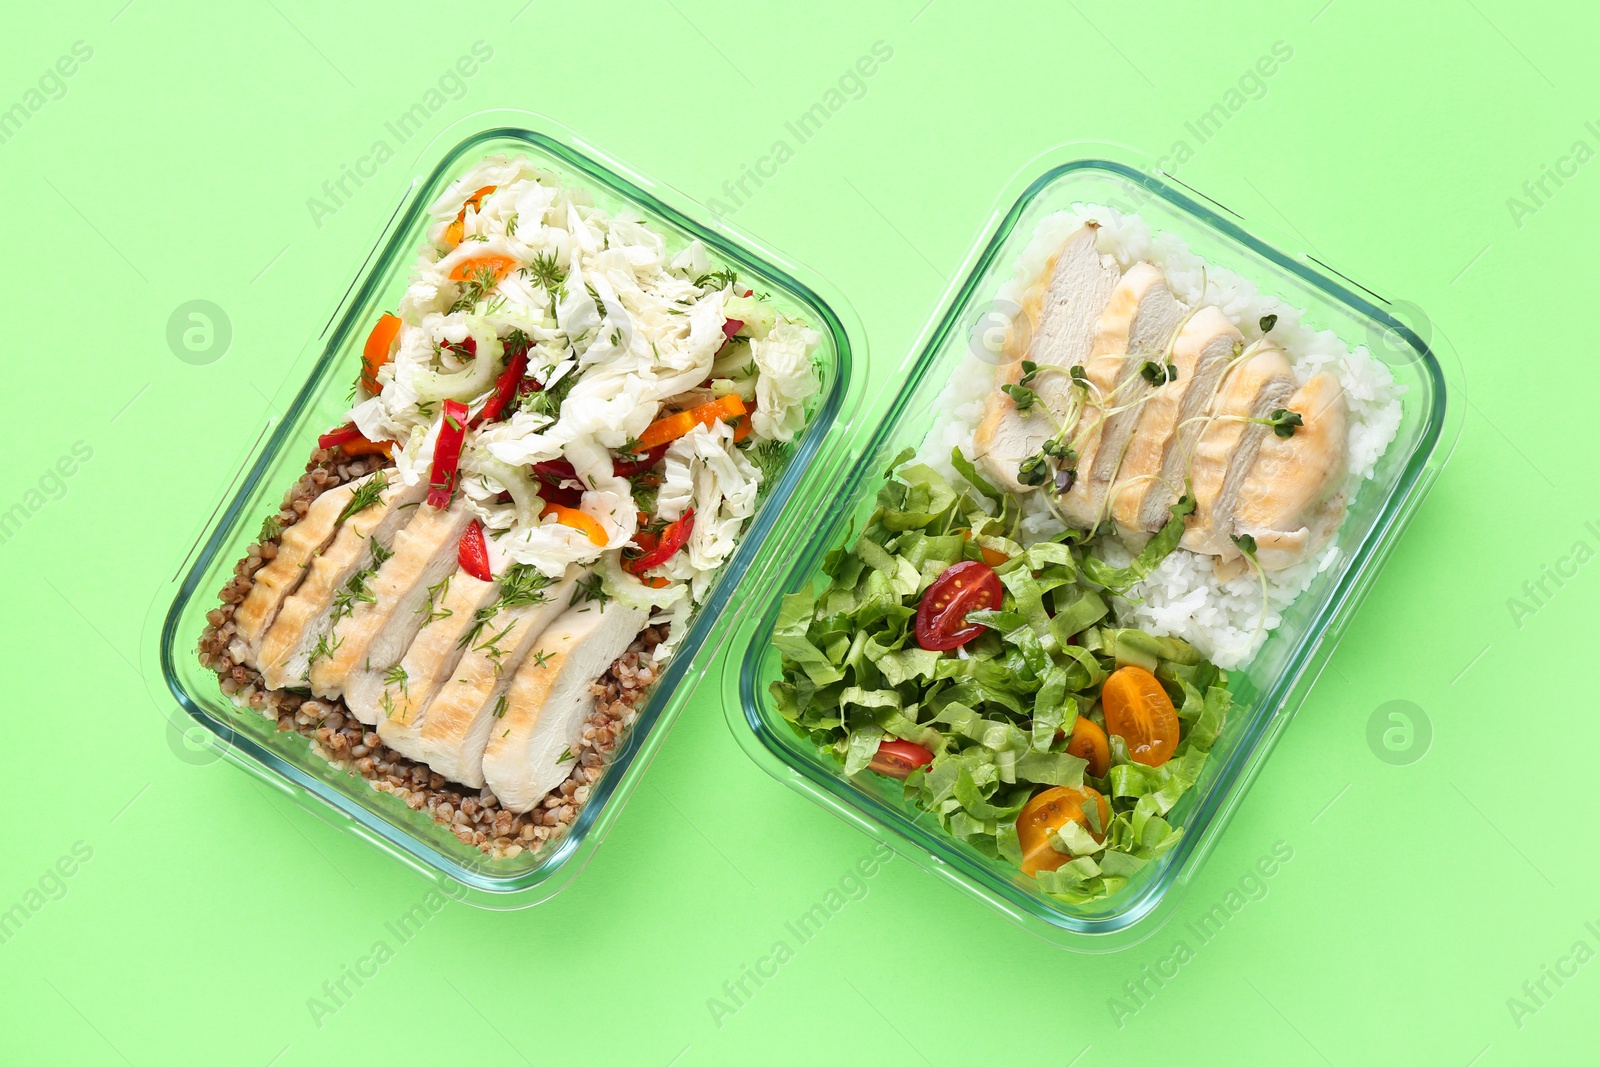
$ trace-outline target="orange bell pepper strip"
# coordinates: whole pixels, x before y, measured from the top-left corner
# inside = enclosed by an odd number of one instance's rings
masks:
[[[598,522],[580,509],[547,502],[541,514],[541,518],[554,515],[558,523],[583,532],[594,544],[603,547],[607,544],[607,535]]]
[[[449,275],[450,280],[459,282],[475,279],[485,271],[490,271],[496,283],[518,265],[512,257],[494,253],[487,253],[465,258],[456,264]]]
[[[646,450],[666,444],[686,435],[699,425],[711,426],[718,420],[730,422],[748,413],[744,403],[737,395],[731,394],[711,402],[663,417],[650,424],[639,437],[639,446]]]
[[[374,326],[364,346],[362,359],[361,384],[371,395],[378,395],[382,388],[376,377],[378,370],[390,361],[395,340],[402,321],[394,314],[384,313]]]
[[[482,198],[493,193],[498,188],[492,184],[479,189],[468,197],[456,218],[446,229],[443,236],[443,240],[447,248],[453,248],[459,245],[464,236],[464,226],[466,210],[469,206],[475,210],[479,208]]]

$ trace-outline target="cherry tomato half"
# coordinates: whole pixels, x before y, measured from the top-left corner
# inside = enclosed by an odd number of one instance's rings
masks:
[[[918,644],[924,649],[940,651],[953,649],[968,643],[985,630],[982,624],[966,624],[966,614],[974,610],[996,608],[1001,604],[1003,593],[1002,583],[994,570],[986,564],[975,561],[961,561],[945,570],[924,593],[916,614],[915,633]]]
[[[1171,699],[1157,678],[1142,667],[1130,665],[1116,670],[1103,684],[1101,698],[1108,733],[1125,739],[1130,760],[1152,767],[1161,766],[1171,757],[1180,739],[1180,722]]]
[[[1095,841],[1100,842],[1110,821],[1110,809],[1105,797],[1090,786],[1048,788],[1033,797],[1020,812],[1016,824],[1019,846],[1024,856],[1020,866],[1024,874],[1035,875],[1041,870],[1056,870],[1074,858],[1057,850],[1049,843],[1049,835],[1071,821],[1089,829],[1090,823],[1083,809],[1092,802],[1098,809],[1100,832],[1088,831]]]
[[[876,753],[870,763],[868,769],[877,773],[903,780],[914,770],[933,762],[933,753],[923,746],[902,740],[886,740],[881,742]]]

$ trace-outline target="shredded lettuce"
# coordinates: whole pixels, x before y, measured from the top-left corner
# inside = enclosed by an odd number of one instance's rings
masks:
[[[846,776],[865,772],[883,740],[897,739],[925,746],[934,758],[904,780],[904,802],[983,855],[1014,867],[1022,860],[1015,822],[1027,801],[1045,787],[1093,788],[1105,796],[1112,816],[1103,827],[1097,805],[1086,804],[1087,827],[1069,822],[1051,836],[1051,846],[1073,859],[1035,879],[1040,890],[1074,904],[1112,895],[1181,840],[1182,829],[1167,820],[1180,798],[1198,782],[1230,707],[1225,675],[1184,641],[1117,626],[1101,591],[1120,592],[1152,571],[1176,545],[1191,505],[1186,497],[1172,507],[1172,518],[1128,566],[1114,569],[1096,556],[1080,534],[1022,547],[1018,502],[987,482],[957,448],[950,461],[969,488],[957,488],[907,450],[893,460],[869,521],[824,559],[827,588],[801,590],[783,598],[772,638],[783,660],[783,677],[771,686],[776,705],[795,730],[840,760]],[[1103,778],[1090,776],[1087,761],[1065,750],[1074,722],[1082,714],[1104,728],[1098,690],[1112,671],[1133,663],[1154,672],[1178,706],[1180,741],[1173,756],[1159,768],[1133,763],[1121,738],[1111,737],[1111,765]],[[1010,557],[996,568],[1005,593],[999,605],[966,616],[987,630],[958,651],[935,652],[918,646],[914,623],[919,598],[942,571],[961,560],[983,560],[985,548]]]

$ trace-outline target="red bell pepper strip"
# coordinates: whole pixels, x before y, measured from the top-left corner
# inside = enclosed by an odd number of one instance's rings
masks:
[[[583,496],[583,490],[552,484],[547,484],[540,488],[539,495],[542,500],[549,504],[557,504],[570,508],[581,508]]]
[[[670,444],[670,442],[636,454],[636,458],[629,460],[613,461],[613,471],[616,476],[626,478],[634,476],[657,465],[664,456]]]
[[[465,436],[468,410],[466,405],[454,400],[445,400],[442,407],[442,421],[435,447],[427,503],[437,509],[448,508],[458,481],[460,457]]]
[[[489,563],[486,543],[481,522],[475,518],[461,537],[458,548],[458,563],[461,569],[473,577],[485,582],[493,580]]]
[[[495,392],[479,413],[472,419],[470,426],[475,429],[485,423],[498,420],[508,404],[516,393],[527,368],[528,360],[526,349],[520,349],[512,355],[506,368],[498,379]]]
[[[373,442],[366,439],[352,423],[342,427],[324,434],[318,438],[318,447],[324,449],[340,448],[349,457],[381,453],[392,457],[394,442],[388,441]]]
[[[694,509],[689,507],[680,519],[670,523],[662,533],[654,546],[646,550],[643,554],[631,559],[624,556],[622,563],[625,570],[635,575],[641,575],[646,571],[664,563],[686,544],[694,529]]]
[[[627,460],[613,458],[613,473],[618,477],[626,478],[634,476],[657,465],[665,455],[670,442],[636,454],[636,458]],[[558,485],[565,481],[580,480],[570,461],[562,459],[533,463],[534,472],[550,485]]]
[[[564,459],[537,462],[532,465],[536,474],[554,486],[566,480],[577,480],[576,473],[570,462]]]
[[[743,320],[731,319],[726,319],[722,327],[726,340],[731,341],[744,324]]]
[[[352,422],[341,427],[323,434],[318,439],[318,447],[324,449],[330,449],[364,438],[359,429]]]

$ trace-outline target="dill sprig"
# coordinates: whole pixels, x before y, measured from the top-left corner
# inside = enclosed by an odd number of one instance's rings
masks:
[[[543,252],[535,255],[530,263],[519,269],[519,272],[535,281],[548,292],[553,293],[565,282],[568,272],[559,266],[554,252]]]
[[[462,296],[449,308],[450,312],[469,311],[499,284],[499,276],[494,267],[486,265],[471,271],[463,284]]]
[[[397,684],[403,694],[409,698],[408,681],[408,673],[403,664],[398,663],[384,672],[383,679],[386,687]]]
[[[308,659],[306,671],[306,676],[308,680],[310,671],[320,660],[331,658],[344,641],[342,636],[335,638],[330,642],[331,630],[321,634]]]
[[[735,270],[724,268],[702,275],[695,279],[694,284],[697,288],[717,290],[734,285],[738,282],[738,275]]]
[[[258,537],[258,541],[263,544],[276,539],[282,535],[283,528],[275,513],[263,519]]]
[[[754,444],[745,451],[746,456],[759,471],[763,490],[779,476],[788,460],[788,453],[783,443],[773,440],[764,440]]]
[[[474,614],[472,620],[466,629],[458,639],[456,647],[462,649],[471,648],[486,626],[499,610],[499,605],[496,601],[479,608]]]
[[[334,595],[330,620],[335,623],[352,614],[357,603],[376,603],[376,597],[371,593],[368,584],[376,575],[379,566],[393,556],[393,552],[385,547],[373,537],[369,539],[372,562],[356,571]]]
[[[506,693],[502,692],[497,701],[493,713],[493,718],[498,719],[503,717],[508,707],[508,697]]]
[[[559,418],[561,406],[575,384],[579,374],[574,371],[567,374],[553,385],[527,395],[522,402],[522,410],[533,414]]]
[[[349,501],[336,520],[336,524],[341,524],[354,515],[378,503],[382,494],[388,487],[387,472],[379,472],[353,492]]]
[[[547,602],[549,598],[543,591],[551,585],[551,580],[532,565],[517,563],[509,566],[499,580],[501,587],[499,605],[505,607],[518,607]]]
[[[415,610],[417,614],[425,615],[425,625],[453,615],[453,610],[439,607],[447,593],[453,571],[433,586],[428,587],[426,603]]]

